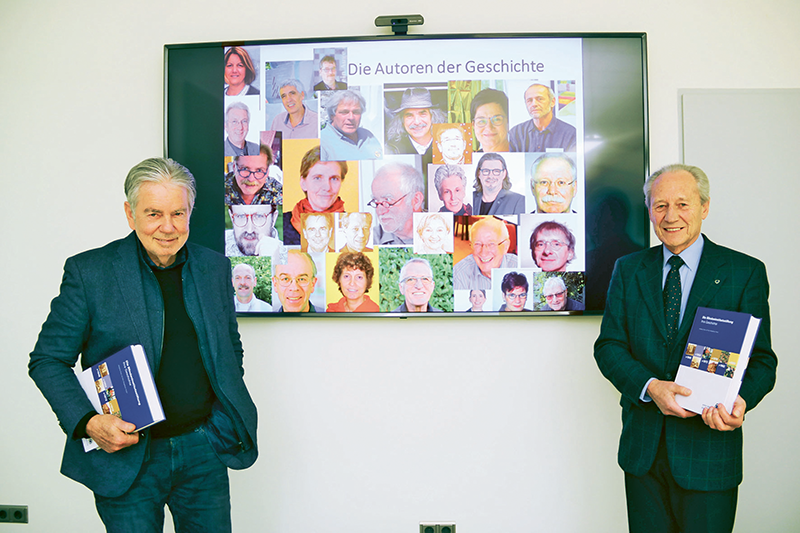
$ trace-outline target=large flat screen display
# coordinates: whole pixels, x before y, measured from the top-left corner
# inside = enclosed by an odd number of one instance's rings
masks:
[[[198,181],[198,199],[192,218],[191,238],[230,257],[236,311],[246,315],[347,316],[351,313],[381,316],[457,315],[536,316],[601,312],[614,260],[646,246],[648,231],[641,187],[647,173],[646,52],[644,34],[586,35],[458,35],[375,37],[167,45],[165,60],[165,154],[189,167]]]

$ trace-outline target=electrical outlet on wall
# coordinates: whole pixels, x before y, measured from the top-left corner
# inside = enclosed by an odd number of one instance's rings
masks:
[[[456,527],[454,522],[448,521],[441,521],[437,522],[420,522],[420,533],[456,533]]]

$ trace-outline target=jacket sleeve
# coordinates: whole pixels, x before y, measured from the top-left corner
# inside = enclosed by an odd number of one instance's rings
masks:
[[[626,273],[625,266],[618,260],[614,267],[599,336],[594,345],[594,356],[601,372],[628,401],[635,404],[639,402],[641,393],[648,380],[656,376],[638,358],[633,356],[634,344],[634,318],[631,314],[631,302],[641,300],[630,272]]]
[[[69,258],[65,264],[59,295],[52,301],[50,312],[42,328],[29,360],[29,374],[49,403],[65,433],[72,436],[77,425],[86,414],[94,410],[78,381],[73,370],[79,355],[82,351],[88,338],[91,326],[84,282],[76,258]]]
[[[768,299],[769,293],[769,286],[765,265],[758,260],[756,267],[752,269],[742,292],[741,311],[762,319],[761,325],[753,349],[740,390],[740,395],[746,401],[748,411],[754,408],[774,386],[776,379],[777,358],[771,346],[771,325]]]

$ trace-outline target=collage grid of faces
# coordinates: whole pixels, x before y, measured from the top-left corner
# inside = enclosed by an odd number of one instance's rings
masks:
[[[576,81],[529,77],[525,79],[471,79],[353,86],[348,83],[348,48],[313,48],[313,58],[272,62],[267,45],[224,48],[225,253],[231,260],[236,310],[240,313],[538,312],[584,310],[585,279],[584,196],[577,141]]]

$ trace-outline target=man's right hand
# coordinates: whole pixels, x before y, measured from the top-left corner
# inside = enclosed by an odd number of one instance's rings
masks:
[[[696,416],[696,413],[685,410],[676,402],[675,397],[678,393],[683,396],[690,396],[691,390],[687,388],[670,381],[653,380],[649,385],[647,389],[647,394],[656,404],[661,412],[665,415],[686,418]]]
[[[129,423],[113,415],[106,414],[102,415],[99,414],[92,417],[86,425],[86,432],[95,442],[101,449],[109,453],[113,453],[139,442],[139,435],[134,424]]]

